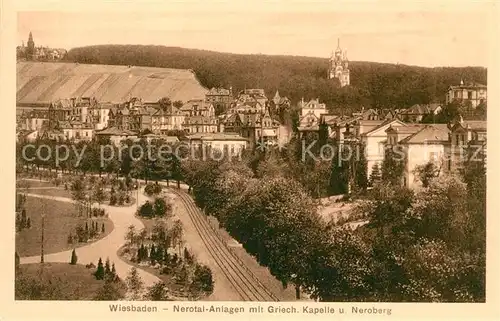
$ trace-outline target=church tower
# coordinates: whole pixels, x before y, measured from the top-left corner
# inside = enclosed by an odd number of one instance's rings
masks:
[[[340,41],[338,41],[337,49],[333,52],[332,52],[329,64],[328,78],[331,79],[336,78],[340,81],[341,88],[350,84],[350,77],[349,73],[348,64],[347,53],[340,48]]]
[[[34,59],[35,49],[35,43],[34,43],[32,34],[30,31],[27,44],[26,57],[28,60],[32,60]]]

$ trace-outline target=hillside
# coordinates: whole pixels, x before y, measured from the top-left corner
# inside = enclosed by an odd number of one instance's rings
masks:
[[[360,107],[399,108],[419,103],[428,103],[434,101],[444,101],[444,95],[449,85],[458,84],[462,78],[466,81],[473,81],[486,84],[487,72],[485,68],[477,67],[455,68],[450,67],[434,68],[356,61],[350,62],[351,80],[351,87],[338,88],[338,83],[326,79],[329,59],[321,58],[290,56],[247,55],[224,53],[175,47],[131,45],[99,45],[71,49],[66,56],[66,60],[79,63],[147,66],[152,66],[168,68],[193,69],[200,82],[206,87],[222,86],[227,87],[232,86],[235,91],[247,88],[264,88],[270,97],[278,88],[280,94],[288,96],[294,103],[303,98],[319,98],[332,108]]]
[[[17,93],[16,97],[18,105],[43,104],[61,98],[67,98],[80,96],[89,97],[94,97],[103,102],[120,102],[131,97],[139,97],[148,102],[157,101],[161,98],[167,96],[174,100],[180,100],[184,101],[194,98],[203,98],[207,90],[199,82],[191,71],[185,70],[147,67],[86,64],[46,62],[17,62]]]

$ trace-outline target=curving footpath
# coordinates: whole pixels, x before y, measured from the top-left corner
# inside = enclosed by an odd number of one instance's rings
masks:
[[[105,205],[101,205],[107,212],[114,226],[112,232],[105,237],[95,242],[76,248],[76,252],[79,264],[83,264],[94,263],[96,266],[100,257],[104,261],[109,257],[110,261],[115,263],[116,272],[121,279],[125,280],[132,266],[121,260],[117,254],[120,247],[126,243],[125,236],[129,226],[134,225],[138,231],[144,227],[141,221],[135,217],[136,204],[126,207],[114,207]],[[44,255],[44,262],[56,262],[69,263],[72,250],[64,251]],[[161,280],[152,274],[138,268],[137,270],[139,275],[143,281],[146,288]],[[34,194],[28,193],[27,196],[41,198],[70,203],[76,203],[69,198]],[[40,263],[40,255],[35,256],[21,257],[19,264]],[[139,204],[145,201],[145,195],[138,199]]]

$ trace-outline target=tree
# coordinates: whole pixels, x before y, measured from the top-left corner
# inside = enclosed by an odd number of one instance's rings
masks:
[[[109,275],[111,272],[110,261],[108,257],[105,262],[105,268],[104,266],[105,275]]]
[[[372,171],[370,175],[370,185],[372,186],[376,183],[380,181],[382,177],[381,175],[380,168],[377,162],[372,167]]]
[[[149,288],[145,296],[148,300],[153,301],[170,301],[169,296],[169,292],[166,284],[160,281],[159,281]]]
[[[398,145],[386,149],[382,166],[382,180],[389,183],[393,185],[401,185],[403,177],[404,171],[404,167],[405,155],[402,146]]]
[[[428,187],[432,179],[438,176],[439,174],[440,169],[436,166],[434,162],[430,161],[423,165],[419,165],[414,169],[414,173],[415,173],[418,179],[422,184],[423,187]]]
[[[23,208],[21,212],[21,228],[25,228],[27,223],[27,219],[26,210]]]
[[[129,245],[135,244],[136,242],[136,232],[135,227],[134,225],[130,225],[128,228],[127,234],[126,234],[125,238],[128,242]]]
[[[132,267],[126,279],[126,283],[129,290],[132,294],[132,300],[138,300],[140,292],[143,288],[143,282],[139,276],[138,273],[137,269],[134,267]]]
[[[179,256],[181,256],[181,250],[183,242],[183,231],[182,224],[179,219],[174,222],[174,223],[173,227],[169,230],[170,237],[174,245],[175,246],[176,246],[178,250]]]
[[[16,250],[15,255],[15,266],[16,272],[18,268],[20,263],[20,258]]]
[[[31,228],[31,221],[29,217],[28,217],[26,221],[26,228],[29,228],[27,229]]]
[[[153,205],[153,215],[162,217],[165,216],[170,217],[172,208],[171,204],[167,203],[163,198],[156,198]]]
[[[101,257],[99,259],[96,272],[94,274],[97,280],[103,280],[105,275],[105,272]]]
[[[172,107],[172,103],[170,99],[171,98],[166,97],[162,97],[158,102],[160,106],[161,109],[163,109],[163,111],[167,111],[167,110],[171,105]]]
[[[196,264],[194,276],[190,287],[196,291],[202,291],[205,295],[209,295],[213,292],[214,284],[211,269],[204,265]]]
[[[154,211],[153,206],[150,201],[146,201],[139,209],[139,215],[146,218],[152,218],[154,214]]]
[[[156,262],[156,254],[157,256],[156,250],[154,244],[152,244],[150,251],[150,252],[149,256],[151,265],[154,265]]]
[[[115,265],[114,261],[112,264],[111,273],[116,280],[117,277]]]
[[[100,207],[102,203],[105,199],[105,195],[104,190],[101,184],[99,183],[95,185],[93,193],[93,199],[98,203],[99,207]]]
[[[72,265],[76,265],[77,263],[78,258],[77,257],[75,249],[72,250],[72,251],[70,263]]]
[[[118,300],[123,299],[123,295],[116,287],[115,283],[110,279],[105,279],[105,281],[103,285],[98,291],[95,297],[94,296],[94,300],[105,301],[114,301]]]

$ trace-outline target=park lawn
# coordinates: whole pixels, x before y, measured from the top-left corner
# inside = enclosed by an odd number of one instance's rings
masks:
[[[18,178],[17,180],[18,182],[23,181],[23,183],[28,183],[29,187],[28,192],[32,191],[31,190],[31,189],[39,187],[55,187],[55,185],[48,181],[33,179]],[[24,188],[19,189],[23,191],[24,191]]]
[[[38,188],[32,188],[28,190],[28,193],[42,195],[52,196],[69,198],[70,200],[72,197],[71,193],[69,190],[65,190],[62,188],[53,186],[53,188],[43,188],[36,189]],[[22,192],[22,190],[19,191]]]
[[[104,280],[97,280],[93,275],[94,269],[90,269],[81,264],[71,265],[68,263],[37,263],[33,264],[24,264],[19,266],[19,270],[16,272],[15,291],[15,300],[93,300],[98,291],[104,284]],[[126,291],[126,287],[123,281],[119,280],[115,285],[119,292],[124,295]]]
[[[25,208],[27,217],[31,219],[31,228],[22,230],[16,234],[16,250],[21,257],[28,256],[39,255],[41,247],[41,213],[44,207],[45,209],[44,253],[48,254],[67,250],[84,245],[89,243],[72,244],[68,244],[68,238],[70,231],[74,234],[75,228],[79,225],[84,227],[86,221],[90,225],[90,220],[82,216],[78,218],[78,210],[74,204],[39,198],[27,197]],[[109,234],[113,229],[113,223],[107,218],[92,218],[99,223],[100,228],[104,222],[105,228],[105,233],[99,233],[97,240]]]

